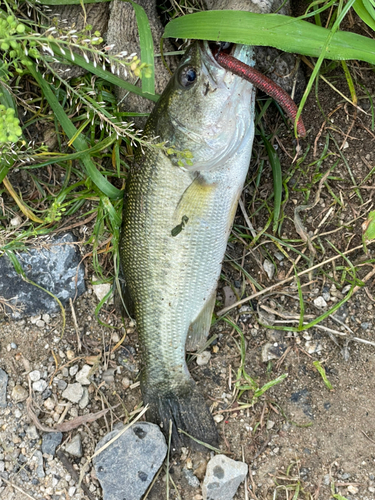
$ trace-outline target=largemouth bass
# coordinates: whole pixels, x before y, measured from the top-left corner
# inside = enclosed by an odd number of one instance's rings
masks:
[[[123,293],[125,303],[135,316],[142,352],[142,364],[141,387],[144,403],[149,405],[147,419],[162,425],[166,434],[172,421],[172,444],[177,447],[188,442],[185,435],[177,433],[180,428],[198,440],[212,444],[217,444],[217,429],[203,397],[189,373],[185,359],[185,348],[192,351],[204,343],[209,330],[224,253],[250,161],[254,132],[254,89],[251,83],[233,74],[219,65],[206,42],[195,42],[187,51],[148,120],[145,129],[146,136],[156,136],[178,151],[188,150],[193,157],[181,167],[181,159],[156,148],[148,149],[133,169],[127,181],[120,244],[120,260],[125,282]],[[232,56],[248,65],[253,65],[253,48],[237,45],[232,48]]]

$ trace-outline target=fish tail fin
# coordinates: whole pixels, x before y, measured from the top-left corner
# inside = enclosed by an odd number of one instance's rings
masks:
[[[169,435],[170,421],[172,425],[171,443],[173,448],[178,449],[186,445],[196,448],[201,448],[198,443],[179,431],[181,429],[198,441],[214,446],[218,445],[219,438],[215,423],[211,414],[202,395],[199,391],[194,382],[188,381],[183,386],[164,392],[155,388],[142,388],[144,403],[149,405],[149,409],[146,415],[146,419],[162,426],[162,430],[168,440]]]

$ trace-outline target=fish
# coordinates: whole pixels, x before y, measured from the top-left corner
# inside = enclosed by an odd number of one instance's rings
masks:
[[[219,442],[215,423],[202,393],[190,374],[186,361],[186,352],[200,349],[207,339],[216,297],[216,291],[228,239],[250,162],[254,133],[254,113],[255,91],[253,84],[219,65],[209,42],[199,40],[189,47],[147,121],[144,132],[149,137],[156,137],[166,147],[151,148],[139,153],[127,179],[124,196],[123,218],[119,246],[122,297],[126,308],[135,319],[141,348],[142,366],[140,380],[143,402],[148,405],[147,420],[159,424],[167,436],[171,434],[172,446],[176,448],[193,444],[198,441],[215,446]],[[253,47],[234,44],[229,53],[244,64],[254,66]]]

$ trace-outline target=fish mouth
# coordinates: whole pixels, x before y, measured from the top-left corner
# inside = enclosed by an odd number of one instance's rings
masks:
[[[216,57],[217,57],[218,53],[223,52],[231,56],[235,56],[236,48],[236,44],[229,42],[202,41],[201,44],[202,51],[209,57],[210,61],[214,63],[218,68],[221,68],[217,61]]]

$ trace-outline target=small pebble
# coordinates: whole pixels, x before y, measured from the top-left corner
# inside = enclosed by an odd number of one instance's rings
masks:
[[[28,391],[23,387],[20,385],[16,385],[13,389],[11,395],[13,401],[16,402],[21,402],[27,399],[28,395]]]
[[[77,382],[78,382],[82,385],[90,385],[89,374],[91,367],[87,364],[83,366],[81,370],[77,373],[75,378]]]
[[[353,485],[349,485],[347,488],[347,489],[349,493],[354,495],[358,493],[359,489]]]
[[[69,349],[69,350],[66,351],[66,355],[68,359],[69,360],[70,360],[74,359],[75,355],[74,351]]]
[[[72,384],[69,384],[62,394],[62,397],[74,403],[78,403],[81,399],[83,395],[83,388],[80,383],[76,383]]]
[[[81,458],[83,454],[82,450],[82,446],[81,437],[79,433],[74,436],[70,442],[65,445],[65,451],[71,455],[77,457]]]
[[[318,308],[325,308],[327,307],[327,303],[322,296],[320,296],[314,299],[314,305]]]
[[[270,280],[273,278],[275,271],[275,266],[269,260],[265,259],[263,265],[263,267]]]
[[[12,342],[10,344],[11,349],[17,349],[17,347],[18,347],[16,343]]]
[[[16,227],[20,225],[21,225],[22,221],[21,217],[17,215],[10,220],[10,225],[14,227]]]
[[[275,422],[271,420],[268,420],[266,427],[268,431],[269,430],[273,428],[275,424]]]
[[[35,370],[29,373],[29,377],[32,382],[34,382],[38,381],[41,377],[40,371],[39,370]]]
[[[44,328],[45,326],[45,322],[42,320],[40,319],[36,321],[35,325],[39,328]]]
[[[71,376],[75,376],[77,374],[79,367],[78,365],[74,365],[69,368],[69,375]]]
[[[128,377],[124,377],[121,382],[124,389],[130,388],[129,387],[131,384],[132,383]]]
[[[224,416],[222,414],[218,414],[213,417],[213,418],[216,423],[219,423],[224,420]]]
[[[88,406],[89,400],[89,393],[87,388],[85,387],[83,387],[83,394],[81,399],[79,402],[79,406],[82,410],[83,409]]]
[[[48,383],[45,380],[41,379],[39,381],[33,382],[32,387],[35,392],[42,392],[48,387]]]
[[[211,352],[209,351],[203,351],[203,352],[197,355],[196,360],[197,365],[201,366],[204,365],[208,364],[211,358]]]
[[[55,405],[55,403],[53,399],[51,398],[49,398],[44,401],[43,405],[46,409],[50,411],[54,409]]]

